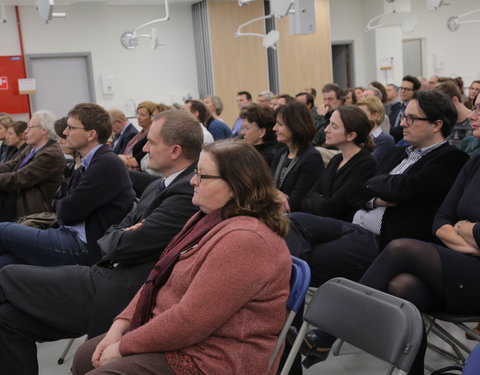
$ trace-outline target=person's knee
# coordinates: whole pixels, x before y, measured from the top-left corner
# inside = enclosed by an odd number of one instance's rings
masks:
[[[414,275],[407,273],[401,273],[396,276],[391,280],[389,281],[388,286],[388,293],[398,297],[404,299],[410,295],[411,288],[415,288],[415,283],[416,279]]]

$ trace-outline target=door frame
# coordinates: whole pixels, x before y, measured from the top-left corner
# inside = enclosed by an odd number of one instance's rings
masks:
[[[57,53],[35,54],[29,54],[25,56],[25,60],[27,73],[27,77],[32,78],[35,78],[30,76],[32,69],[32,65],[34,60],[59,58],[59,59],[72,57],[80,57],[84,58],[86,63],[87,79],[88,89],[90,98],[90,102],[96,103],[95,87],[94,83],[93,72],[93,68],[91,54],[90,52],[81,52],[75,53]],[[31,95],[29,95],[29,99],[30,107],[33,111],[34,106],[33,100]]]
[[[357,85],[356,82],[355,72],[354,65],[355,58],[354,57],[355,55],[354,40],[347,40],[341,41],[343,40],[339,41],[333,41],[331,42],[331,46],[345,45],[348,46],[349,53],[349,57],[348,62],[349,63],[348,72],[350,79],[350,83],[352,88],[353,88]],[[332,76],[333,74],[333,57],[332,59]]]

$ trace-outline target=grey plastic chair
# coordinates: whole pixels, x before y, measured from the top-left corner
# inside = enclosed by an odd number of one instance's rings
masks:
[[[317,327],[332,335],[348,342],[362,350],[395,366],[404,374],[410,370],[421,342],[423,331],[423,325],[421,315],[414,305],[409,302],[343,278],[333,278],[318,288],[312,298],[305,313],[304,322],[280,375],[287,375],[291,367],[305,335],[310,325]]]

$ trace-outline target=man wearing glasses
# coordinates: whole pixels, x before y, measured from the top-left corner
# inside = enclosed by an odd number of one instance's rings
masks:
[[[161,173],[164,177],[153,182],[147,187],[139,202],[118,225],[112,225],[99,241],[102,252],[102,260],[93,266],[72,265],[52,268],[12,265],[0,270],[0,361],[3,374],[38,374],[35,341],[53,341],[62,338],[78,337],[87,334],[93,337],[105,332],[117,314],[121,312],[130,301],[143,283],[164,249],[198,208],[192,204],[193,188],[190,184],[203,142],[203,134],[198,121],[189,113],[179,110],[169,110],[154,116],[144,149],[149,155],[149,168]],[[208,175],[200,178],[209,179]]]
[[[406,237],[429,241],[434,239],[431,228],[434,215],[439,207],[461,168],[468,159],[468,155],[451,145],[446,140],[456,122],[457,112],[451,100],[444,94],[436,90],[418,92],[408,104],[401,116],[400,128],[403,132],[403,138],[411,146],[395,147],[388,157],[384,159],[378,168],[375,176],[368,180],[361,190],[353,194],[352,199],[356,201],[356,206],[360,208],[355,214],[353,222],[376,234],[382,249],[391,239]]]
[[[0,267],[13,263],[49,266],[55,266],[69,264],[92,264],[100,259],[100,250],[97,241],[112,224],[119,223],[131,207],[135,196],[129,176],[123,164],[106,143],[111,133],[111,122],[108,113],[100,106],[90,103],[83,103],[75,106],[68,114],[67,126],[64,132],[66,136],[65,146],[76,151],[82,156],[81,167],[76,170],[66,196],[56,202],[56,215],[60,227],[42,230],[8,222],[0,223]],[[27,129],[26,141],[38,153],[30,152],[19,165],[17,173],[25,169],[21,164],[31,165],[48,143],[43,144],[48,130],[41,126],[38,116],[34,116]],[[56,168],[53,162],[52,165],[44,165],[43,173],[48,174],[50,168]],[[24,177],[33,179],[42,178],[37,175],[31,174]],[[61,166],[63,170],[65,165],[64,160]]]
[[[402,84],[399,88],[399,98],[402,104],[397,106],[394,110],[393,107],[389,117],[391,125],[390,134],[394,137],[395,143],[403,139],[403,131],[400,125],[400,116],[405,110],[408,104],[422,84],[420,82],[416,77],[409,75],[405,75],[402,80]]]
[[[14,159],[0,164],[0,221],[11,221],[18,217],[50,210],[51,200],[62,181],[63,172],[65,167],[65,159],[61,150],[55,141],[56,136],[54,129],[55,116],[50,111],[42,110],[34,113],[25,132],[25,140],[28,147]]]

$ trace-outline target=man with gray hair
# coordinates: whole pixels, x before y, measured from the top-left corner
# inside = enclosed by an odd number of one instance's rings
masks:
[[[17,263],[48,266],[55,266],[69,264],[92,264],[100,259],[100,250],[97,241],[111,225],[119,223],[130,209],[135,196],[130,178],[122,162],[106,143],[112,132],[111,122],[108,112],[100,106],[92,103],[82,103],[75,106],[68,114],[67,125],[63,133],[66,135],[65,146],[78,152],[82,157],[81,166],[76,170],[66,196],[56,201],[56,216],[59,224],[58,228],[39,229],[8,222],[0,222],[0,268],[8,264]],[[5,189],[14,189],[15,184],[23,180],[26,185],[34,185],[54,168],[58,168],[59,182],[65,166],[64,157],[58,146],[52,139],[55,135],[52,114],[41,112],[35,114],[27,127],[26,142],[31,146],[24,157],[20,157],[12,165],[14,170],[13,174],[18,174],[18,178],[13,180],[9,176],[13,172],[0,174],[0,181],[4,174],[7,182],[1,186]],[[54,165],[56,161],[51,157],[44,160],[39,171],[20,174],[40,157],[47,147],[57,148],[56,154],[61,161]],[[39,197],[41,193],[34,187],[33,198]]]
[[[18,217],[50,210],[51,200],[61,183],[66,162],[63,154],[56,141],[57,136],[54,130],[55,116],[49,111],[41,110],[34,113],[28,124],[25,133],[25,141],[28,146],[12,160],[0,164],[0,221],[11,221]]]
[[[256,102],[258,105],[265,106],[269,106],[272,99],[274,95],[272,92],[268,91],[263,91],[258,94]]]

